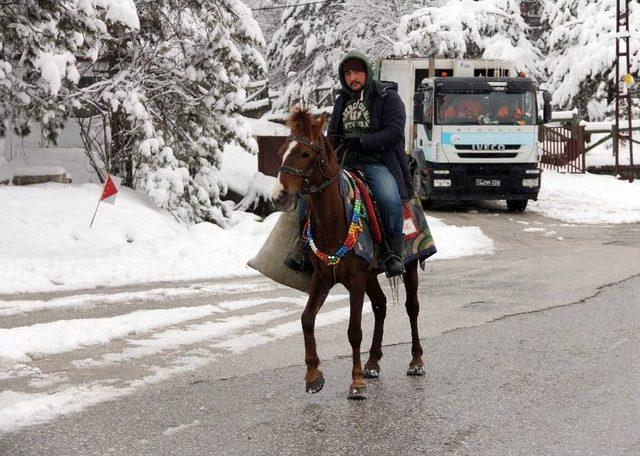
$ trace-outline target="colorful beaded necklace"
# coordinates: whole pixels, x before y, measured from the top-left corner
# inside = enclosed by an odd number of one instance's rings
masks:
[[[315,244],[313,239],[311,227],[311,212],[306,225],[306,235],[311,248],[315,255],[328,266],[337,266],[340,261],[344,258],[349,251],[353,249],[358,238],[363,229],[362,220],[361,218],[364,214],[364,206],[362,201],[360,192],[352,177],[349,173],[345,172],[348,182],[354,192],[353,212],[347,236],[341,247],[333,254],[329,255],[319,250]]]

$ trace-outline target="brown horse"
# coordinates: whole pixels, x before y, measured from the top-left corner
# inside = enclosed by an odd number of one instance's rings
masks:
[[[353,358],[352,379],[348,395],[349,399],[366,399],[366,384],[364,378],[377,378],[380,373],[380,362],[382,355],[383,328],[387,301],[376,276],[383,271],[350,252],[334,267],[328,266],[315,255],[310,253],[314,269],[307,303],[301,318],[305,344],[306,390],[309,394],[319,392],[325,384],[323,374],[318,367],[320,363],[317,352],[314,331],[316,316],[335,283],[341,283],[348,289],[350,296],[350,316],[348,330],[348,338],[351,345]],[[280,151],[282,161],[273,195],[273,202],[280,206],[290,203],[295,195],[308,195],[313,216],[313,239],[319,251],[331,254],[341,246],[346,237],[350,221],[346,219],[343,198],[340,191],[339,177],[340,171],[336,154],[322,132],[327,115],[316,117],[306,110],[296,107],[290,116],[288,124],[291,129],[291,135]],[[403,277],[406,291],[406,309],[410,320],[412,339],[412,358],[406,375],[424,375],[423,351],[419,339],[417,319],[419,311],[417,261],[406,264]],[[365,292],[371,301],[375,320],[374,332],[368,360],[362,369],[360,351],[362,337],[361,318]]]

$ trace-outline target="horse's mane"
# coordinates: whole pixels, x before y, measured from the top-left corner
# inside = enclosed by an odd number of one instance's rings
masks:
[[[291,129],[292,134],[310,138],[312,134],[312,128],[315,122],[315,117],[308,108],[305,108],[301,106],[295,106],[292,110],[288,120],[287,119],[287,124]]]

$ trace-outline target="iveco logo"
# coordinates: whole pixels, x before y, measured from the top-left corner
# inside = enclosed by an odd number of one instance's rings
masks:
[[[476,144],[472,145],[472,150],[482,151],[491,150],[505,150],[505,145],[503,144]]]

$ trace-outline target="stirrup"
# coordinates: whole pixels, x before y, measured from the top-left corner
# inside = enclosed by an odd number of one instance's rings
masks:
[[[313,268],[307,254],[307,251],[303,250],[293,250],[287,254],[287,256],[284,261],[284,264],[291,269],[297,272],[312,272]]]

